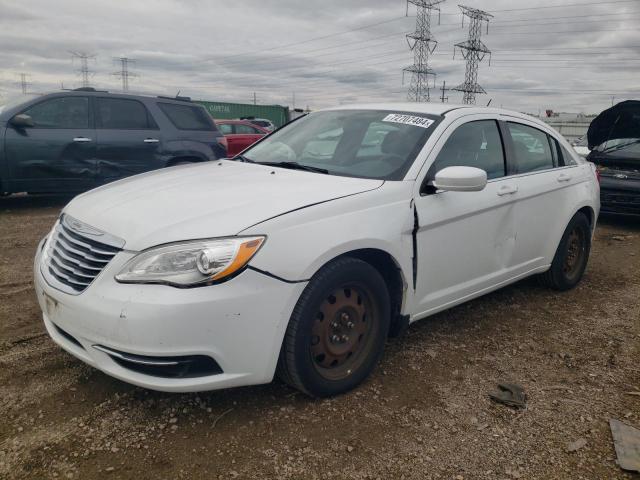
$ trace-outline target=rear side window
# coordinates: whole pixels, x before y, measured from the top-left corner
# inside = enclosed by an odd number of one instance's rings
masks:
[[[111,129],[142,129],[157,128],[150,116],[146,108],[142,103],[135,100],[112,98],[98,98],[96,103],[97,107],[97,124],[98,128]]]
[[[447,140],[432,166],[433,174],[447,167],[454,166],[467,166],[479,168],[486,171],[488,180],[505,176],[504,152],[498,127],[495,120],[480,120],[467,123],[457,128]]]
[[[208,130],[206,131],[217,130],[212,120],[203,108],[196,106],[175,104],[163,103],[159,103],[159,106],[176,128],[183,130]]]
[[[560,149],[561,154],[562,158],[562,162],[561,164],[565,166],[569,166],[578,165],[578,164],[574,157],[564,148],[566,147],[561,146]]]
[[[553,156],[548,136],[547,134],[535,128],[516,123],[508,122],[506,126],[511,137],[514,149],[515,163],[515,173],[520,174],[539,171],[554,168]]]
[[[87,97],[71,96],[69,97],[59,97],[44,101],[33,106],[24,112],[32,118],[36,128],[58,128],[62,129],[77,128],[89,128],[89,101]]]
[[[247,125],[241,124],[236,124],[235,127],[235,133],[240,134],[256,134],[261,133],[255,128]]]

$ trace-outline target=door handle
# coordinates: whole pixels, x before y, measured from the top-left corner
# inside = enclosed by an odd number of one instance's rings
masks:
[[[75,137],[74,136],[73,141],[79,143],[91,142],[92,140],[91,138],[83,137]]]
[[[518,191],[518,187],[517,186],[507,185],[503,185],[498,189],[497,194],[498,196],[502,196],[516,193]]]
[[[557,181],[560,182],[566,182],[571,180],[571,176],[567,174],[563,173],[557,177]]]
[[[159,143],[159,139],[153,138],[147,138],[142,141],[145,143]]]

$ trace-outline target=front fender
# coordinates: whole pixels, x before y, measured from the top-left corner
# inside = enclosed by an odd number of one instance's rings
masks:
[[[251,262],[251,266],[270,273],[288,281],[300,281],[309,279],[324,265],[336,257],[355,250],[366,249],[378,249],[389,254],[400,268],[405,279],[412,278],[412,245],[413,211],[411,203],[411,182],[387,182],[378,189],[312,206],[280,216],[249,228],[241,234],[267,234],[267,241],[261,250]]]

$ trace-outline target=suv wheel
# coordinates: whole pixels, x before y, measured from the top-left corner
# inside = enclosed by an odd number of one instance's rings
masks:
[[[590,252],[591,242],[591,231],[588,219],[583,213],[577,212],[569,223],[560,242],[549,270],[540,276],[542,283],[547,286],[561,291],[570,289],[576,286],[581,279],[586,268]]]
[[[278,364],[277,374],[286,383],[312,396],[324,397],[346,392],[361,383],[371,372],[381,357],[390,325],[390,301],[385,282],[377,270],[367,263],[358,259],[346,257],[331,262],[315,274],[303,292],[294,310],[285,335]]]

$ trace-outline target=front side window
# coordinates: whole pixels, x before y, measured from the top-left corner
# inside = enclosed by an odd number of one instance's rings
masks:
[[[486,171],[488,180],[505,176],[505,166],[503,146],[496,121],[492,120],[480,120],[467,123],[459,127],[452,133],[439,153],[432,167],[433,174],[447,167],[454,166],[466,166],[479,168]]]
[[[233,134],[233,125],[231,124],[217,124],[217,126],[222,133],[222,134],[226,135]]]
[[[212,120],[204,109],[198,106],[175,104],[165,103],[158,103],[159,106],[176,128],[180,130],[202,130],[209,131],[217,129]]]
[[[97,115],[98,127],[109,129],[145,129],[152,128],[146,107],[141,103],[135,100],[112,98],[97,98]]]
[[[554,163],[549,141],[547,134],[538,129],[521,124],[508,122],[506,126],[511,137],[514,149],[515,163],[515,173],[520,174],[539,171],[554,168]]]
[[[89,101],[87,97],[72,96],[68,97],[57,97],[37,104],[31,107],[24,112],[32,118],[36,128],[56,128],[61,129],[82,128],[84,129],[89,128]]]
[[[400,181],[409,169],[440,118],[432,115],[376,110],[336,110],[316,112],[303,117],[273,133],[263,141],[244,152],[243,157],[259,163],[295,163],[305,166],[327,170],[329,174]]]

